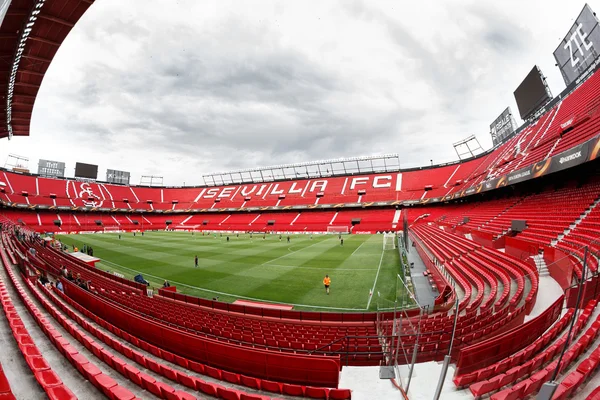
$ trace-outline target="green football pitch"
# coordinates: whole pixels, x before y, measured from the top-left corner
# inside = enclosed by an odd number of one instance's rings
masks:
[[[402,272],[398,250],[383,250],[383,235],[344,235],[343,247],[337,235],[291,235],[288,243],[286,235],[266,235],[264,240],[262,234],[230,234],[227,242],[227,235],[161,231],[142,234],[122,233],[120,240],[117,233],[62,235],[56,237],[72,249],[73,244],[81,249],[84,244],[93,247],[94,256],[102,259],[96,267],[113,272],[118,272],[131,279],[140,272],[153,287],[160,287],[166,279],[180,292],[206,298],[219,297],[220,301],[230,302],[241,299],[291,304],[298,310],[345,311],[375,311],[379,306],[392,304],[403,286],[398,277]],[[330,295],[326,294],[322,281],[327,273],[331,279]],[[199,260],[198,269],[193,265],[196,254]],[[374,296],[368,295],[372,289]]]

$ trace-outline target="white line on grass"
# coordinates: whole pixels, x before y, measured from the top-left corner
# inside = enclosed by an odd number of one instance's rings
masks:
[[[350,257],[351,257],[361,248],[363,244],[367,242],[370,239],[368,239],[364,241],[352,252]]]
[[[372,290],[371,290],[368,302],[366,309],[368,310],[372,299],[375,294],[375,289],[378,278],[378,277],[382,263],[384,254],[384,253],[383,249],[382,252],[377,272]]]
[[[175,283],[176,285],[211,293],[243,299],[278,304],[285,304],[300,307],[302,307],[335,310],[352,311],[363,311],[368,310],[361,308],[345,308],[321,306],[300,304],[292,303],[280,302],[269,300],[250,297],[207,289],[194,286],[175,281],[169,280],[171,283]],[[164,277],[155,276],[147,273],[135,270],[107,260],[103,260],[100,262],[111,264],[123,269],[140,274],[142,274],[160,280],[165,280]]]
[[[342,268],[320,267],[298,266],[287,265],[277,264],[269,264],[263,266],[270,267],[293,268],[316,270],[324,270],[345,271],[374,271],[377,269],[373,268]]]
[[[277,260],[283,258],[301,251],[321,243],[323,243],[330,239],[325,239],[321,241],[319,241],[311,245],[307,246],[295,251],[290,252],[274,259],[272,259],[261,264],[259,265],[265,265]]]

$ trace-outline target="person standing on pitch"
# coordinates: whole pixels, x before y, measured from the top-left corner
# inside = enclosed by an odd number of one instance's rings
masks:
[[[326,293],[328,295],[329,295],[329,291],[331,280],[327,274],[323,280],[323,283],[325,287]]]
[[[343,238],[340,238],[340,243],[343,248],[344,241]]]
[[[195,258],[194,263],[195,261],[195,268],[198,268],[198,257],[196,254]]]

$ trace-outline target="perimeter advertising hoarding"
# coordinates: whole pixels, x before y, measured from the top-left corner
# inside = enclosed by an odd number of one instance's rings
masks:
[[[75,177],[80,178],[85,178],[95,180],[97,179],[98,166],[96,165],[88,164],[77,162],[75,168]]]
[[[565,82],[567,86],[574,81],[585,71],[590,67],[598,56],[598,50],[600,50],[600,30],[598,27],[599,21],[587,3],[583,8],[576,20],[553,54]]]
[[[38,165],[38,175],[46,177],[55,177],[64,178],[65,174],[65,162],[60,162],[40,159]]]
[[[110,169],[107,169],[106,176],[106,181],[109,183],[114,183],[118,184],[129,185],[130,181],[130,174],[129,172]]]
[[[536,64],[514,92],[514,96],[518,107],[521,118],[525,120],[542,106],[548,102],[552,98],[543,76],[538,66]]]
[[[510,107],[507,107],[496,120],[494,120],[490,126],[490,132],[494,146],[504,142],[507,139],[513,135],[517,128],[516,123],[513,117],[511,112]]]

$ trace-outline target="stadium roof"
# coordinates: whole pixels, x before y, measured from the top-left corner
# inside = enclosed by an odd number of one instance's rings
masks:
[[[0,28],[0,57],[2,61],[0,68],[0,97],[2,104],[0,111],[0,138],[16,135],[29,136],[31,115],[38,91],[47,70],[58,49],[75,24],[95,0],[12,0]]]

